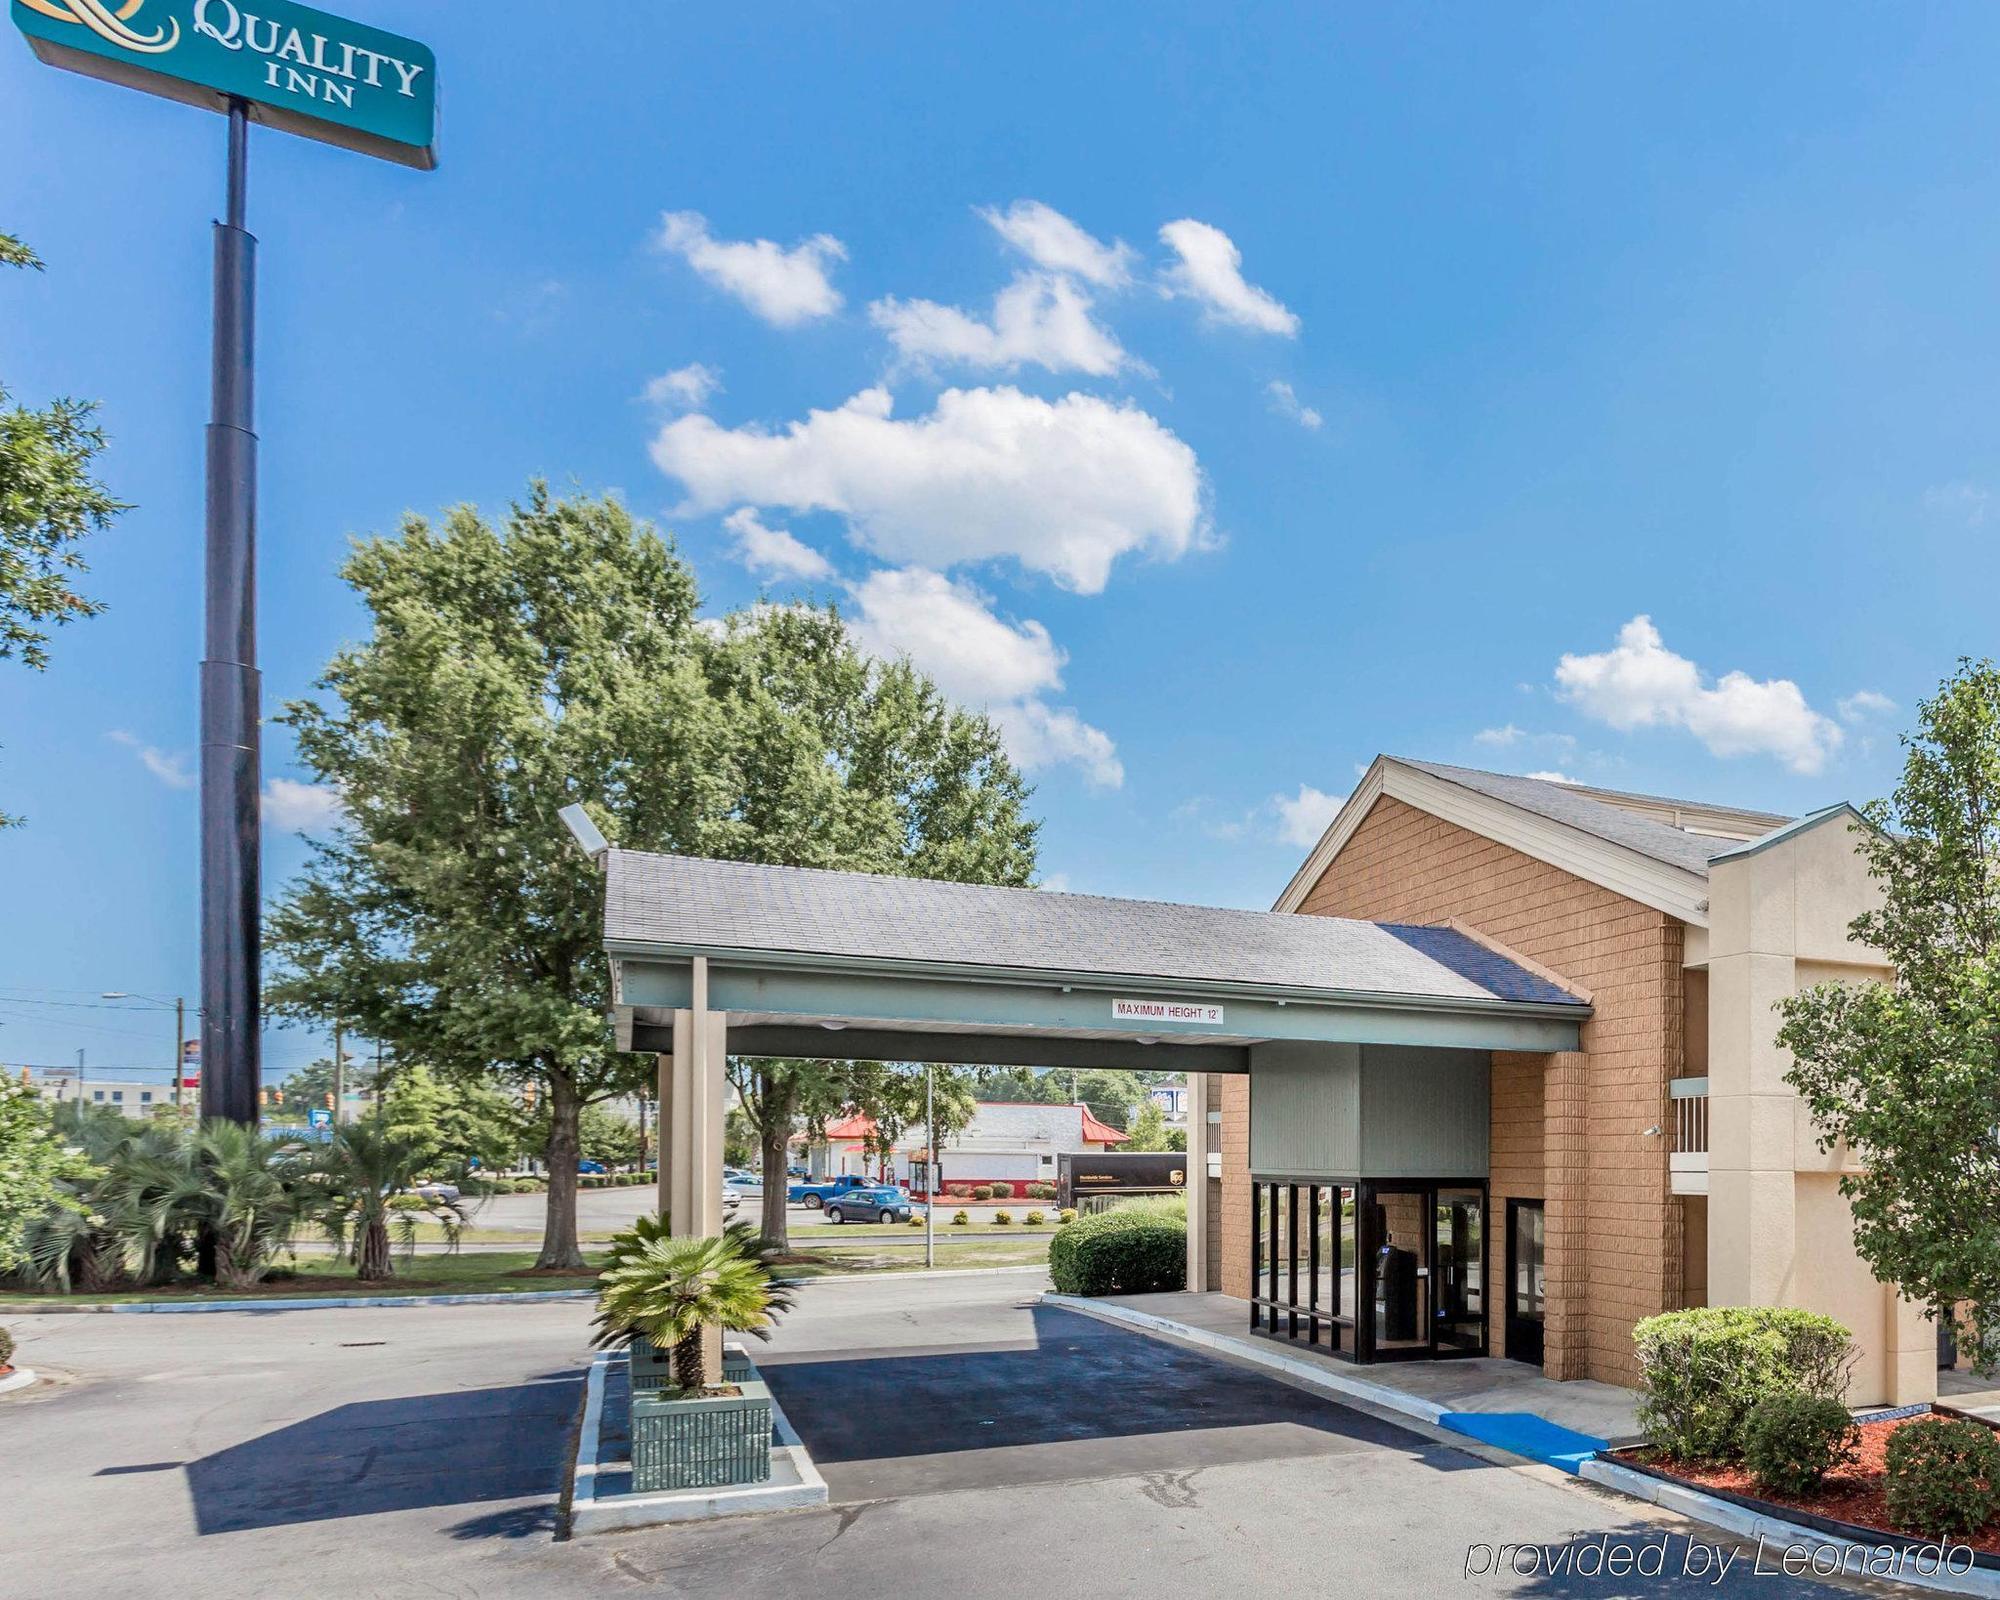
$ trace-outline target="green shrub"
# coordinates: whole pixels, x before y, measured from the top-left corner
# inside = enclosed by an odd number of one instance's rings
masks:
[[[993,1190],[991,1186],[982,1184],[974,1187],[972,1191],[972,1199],[979,1201],[987,1201],[993,1197]]]
[[[1638,1422],[1654,1449],[1675,1460],[1735,1462],[1743,1458],[1745,1419],[1759,1402],[1784,1394],[1803,1394],[1838,1401],[1843,1395],[1854,1355],[1850,1331],[1830,1318],[1788,1307],[1707,1307],[1668,1313],[1643,1320],[1634,1329],[1643,1393]]]
[[[909,1220],[910,1226],[922,1228],[925,1224],[925,1217],[922,1215],[913,1215]]]
[[[1855,1460],[1860,1433],[1847,1409],[1838,1401],[1815,1395],[1793,1393],[1773,1396],[1753,1406],[1744,1424],[1744,1456],[1746,1465],[1760,1486],[1779,1495],[1798,1496],[1813,1490],[1830,1473]]]
[[[12,1334],[4,1328],[0,1328],[0,1368],[10,1366],[15,1347],[15,1342]]]
[[[1031,1182],[1024,1186],[1025,1197],[1031,1199],[1050,1199],[1054,1198],[1056,1191],[1054,1186],[1046,1183],[1038,1182]]]
[[[1886,1449],[1885,1497],[1892,1522],[1909,1532],[1933,1539],[1972,1535],[2000,1513],[2000,1442],[1991,1430],[1976,1422],[1934,1419],[1909,1422],[1891,1433]]]
[[[1059,1226],[1070,1224],[1075,1220],[1077,1213],[1073,1208],[1062,1208],[1058,1213],[1057,1220]]]
[[[955,1212],[951,1220],[951,1226],[969,1226],[970,1218],[968,1212],[962,1209]]]
[[[1054,1289],[1065,1294],[1100,1295],[1178,1290],[1185,1286],[1187,1236],[1185,1221],[1138,1208],[1120,1208],[1071,1222],[1055,1235],[1050,1246],[1050,1271]]]
[[[1046,1220],[1045,1212],[1039,1210],[1031,1210],[1026,1214],[1025,1221],[1028,1226],[1039,1226],[1044,1224]]]
[[[1003,1209],[994,1212],[992,1220],[995,1225],[1011,1225],[1013,1218],[1010,1211]]]

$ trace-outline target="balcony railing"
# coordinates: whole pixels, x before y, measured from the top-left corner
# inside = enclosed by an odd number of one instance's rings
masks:
[[[1706,1194],[1708,1190],[1709,1112],[1709,1082],[1706,1076],[1670,1080],[1673,1115],[1673,1143],[1670,1153],[1671,1191],[1678,1194]]]

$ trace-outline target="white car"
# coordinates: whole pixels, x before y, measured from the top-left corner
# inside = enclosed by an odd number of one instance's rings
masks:
[[[762,1179],[757,1174],[737,1172],[726,1176],[724,1187],[726,1192],[742,1197],[762,1198],[763,1190]]]
[[[741,1196],[725,1184],[722,1194],[722,1201],[725,1217],[733,1219],[741,1205]]]

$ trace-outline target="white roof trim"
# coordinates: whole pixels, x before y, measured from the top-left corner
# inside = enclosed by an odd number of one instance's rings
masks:
[[[1378,800],[1385,795],[1700,928],[1708,926],[1707,877],[1663,862],[1383,756],[1377,757],[1272,908],[1281,912],[1295,912]]]

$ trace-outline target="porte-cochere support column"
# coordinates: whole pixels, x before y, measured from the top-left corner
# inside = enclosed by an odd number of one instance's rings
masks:
[[[658,1055],[659,1206],[674,1237],[710,1237],[722,1232],[723,1140],[728,1040],[726,1014],[708,1010],[708,959],[697,956],[693,962],[692,1006],[673,1011],[673,1052]],[[707,1381],[720,1380],[721,1330],[711,1330],[706,1353]]]
[[[1587,1234],[1588,1146],[1586,1087],[1587,1054],[1572,1051],[1552,1053],[1546,1057],[1543,1082],[1545,1189],[1545,1278],[1544,1371],[1548,1377],[1566,1380],[1588,1376],[1587,1285]]]

